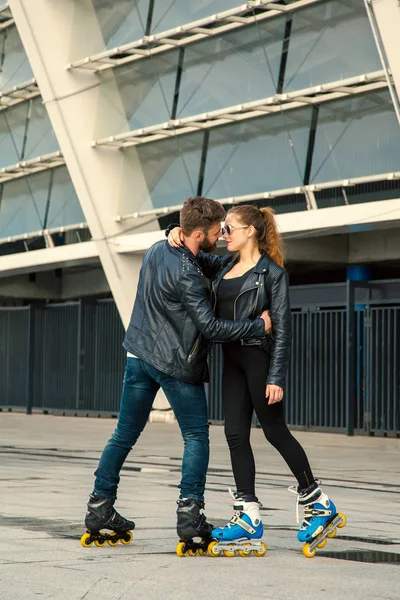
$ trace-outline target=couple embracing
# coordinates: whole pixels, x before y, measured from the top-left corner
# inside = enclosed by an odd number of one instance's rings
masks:
[[[292,489],[304,511],[304,517],[298,535],[298,541],[310,543],[337,517],[335,506],[314,477],[304,450],[288,429],[284,419],[283,396],[291,342],[291,317],[287,274],[284,268],[281,237],[271,209],[244,205],[232,208],[227,214],[220,202],[195,196],[186,200],[180,213],[180,225],[170,232],[167,241],[156,242],[145,254],[140,275],[136,298],[124,342],[127,358],[117,427],[104,449],[95,476],[94,489],[90,497],[85,522],[88,531],[82,544],[130,541],[134,522],[124,518],[114,508],[120,471],[128,454],[146,425],[156,393],[162,388],[176,416],[184,442],[180,488],[177,511],[178,555],[194,549],[205,550],[211,544],[216,555],[224,548],[253,547],[258,555],[265,553],[260,506],[255,487],[255,464],[249,438],[254,410],[266,438],[279,451],[298,482]],[[205,484],[209,458],[209,430],[206,397],[203,383],[208,380],[207,354],[211,342],[222,342],[223,356],[222,388],[226,438],[229,447],[236,488],[233,500],[234,515],[225,527],[212,528],[203,513]],[[221,234],[226,242],[228,253],[223,257],[213,254]],[[111,529],[112,535],[100,534],[101,529]],[[193,538],[202,538],[200,543],[193,542]]]

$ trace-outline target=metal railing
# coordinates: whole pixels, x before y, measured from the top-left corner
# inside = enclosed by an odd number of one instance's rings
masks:
[[[392,306],[360,305],[349,310],[345,307],[318,309],[310,307],[293,311],[293,343],[285,396],[285,411],[288,424],[295,428],[400,436],[400,302]],[[114,415],[118,413],[125,359],[122,343],[124,331],[113,299],[49,305],[35,305],[19,308],[0,307],[0,409],[54,411],[65,413]],[[211,382],[207,386],[210,422],[223,422],[221,391],[222,354],[220,346],[214,345],[210,361]],[[352,333],[348,327],[352,321],[355,327]],[[347,393],[350,386],[355,393]]]
[[[290,13],[298,9],[320,3],[324,0],[295,0],[287,5],[272,2],[268,0],[249,0],[248,2],[226,11],[223,11],[183,25],[151,35],[147,35],[140,39],[123,45],[76,61],[67,65],[67,69],[81,69],[96,72],[102,71],[150,56],[162,53],[174,48],[180,48],[192,43],[244,27],[271,18]]]

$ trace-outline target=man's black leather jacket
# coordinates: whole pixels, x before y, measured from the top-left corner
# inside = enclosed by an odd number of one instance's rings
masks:
[[[216,340],[226,342],[249,338],[258,341],[265,339],[264,321],[259,318],[234,321],[218,320],[213,311],[210,299],[209,284],[196,258],[188,248],[177,249],[170,247],[167,241],[155,243],[145,254],[140,274],[136,298],[131,317],[124,341],[124,348],[161,371],[184,381],[198,383],[208,380],[207,355],[208,340]]]
[[[290,352],[292,332],[292,325],[289,294],[288,276],[286,271],[268,258],[263,252],[253,271],[245,281],[235,302],[234,309],[234,319],[254,318],[264,310],[269,310],[272,322],[272,336],[267,336],[262,340],[256,338],[250,339],[245,337],[240,341],[245,345],[260,345],[271,354],[271,363],[267,382],[284,388]],[[212,297],[213,307],[216,307],[217,292],[220,281],[236,262],[237,256],[231,253],[221,257],[200,252],[196,257],[206,277],[212,280]]]

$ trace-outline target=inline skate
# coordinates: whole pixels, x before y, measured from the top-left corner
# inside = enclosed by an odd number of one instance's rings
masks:
[[[249,556],[251,552],[260,557],[265,555],[267,551],[265,543],[260,541],[263,535],[263,526],[260,514],[260,510],[261,504],[257,501],[248,501],[229,490],[234,500],[233,507],[234,511],[234,515],[231,520],[226,526],[214,529],[211,534],[214,539],[208,546],[208,552],[210,556],[217,557],[223,553],[225,557],[233,557],[236,552],[243,557]]]
[[[202,511],[205,503],[197,499],[188,498],[178,500],[177,517],[177,533],[180,540],[176,548],[176,552],[179,557],[188,556],[195,556],[197,553],[203,556],[207,554],[207,549],[211,539],[211,533],[213,526],[207,522],[206,517]]]
[[[337,513],[336,506],[321,489],[319,481],[316,481],[304,490],[300,490],[295,486],[290,486],[288,490],[297,494],[296,515],[299,524],[298,505],[304,506],[303,520],[297,535],[298,540],[303,543],[303,553],[307,558],[311,558],[315,556],[317,548],[322,548],[326,545],[327,539],[335,537],[337,532],[337,527],[342,529],[346,524],[346,517],[341,513]]]
[[[132,531],[135,527],[135,523],[121,516],[114,508],[115,499],[99,496],[93,493],[89,499],[85,520],[85,524],[87,531],[81,538],[81,545],[88,548],[93,542],[96,546],[100,547],[104,546],[106,542],[111,546],[115,546],[120,540],[122,544],[129,544],[132,540]],[[101,533],[103,529],[110,530],[112,533]]]

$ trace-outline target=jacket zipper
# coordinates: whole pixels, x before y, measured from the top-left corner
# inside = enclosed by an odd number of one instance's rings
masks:
[[[188,356],[187,361],[189,363],[190,363],[196,351],[200,341],[200,335],[202,334],[199,334]]]
[[[236,298],[234,302],[234,320],[236,320],[236,303],[240,296],[246,293],[255,289],[257,290],[256,302],[256,306],[257,304],[259,292],[260,287],[257,287],[255,286],[246,290],[245,290],[239,294]]]

